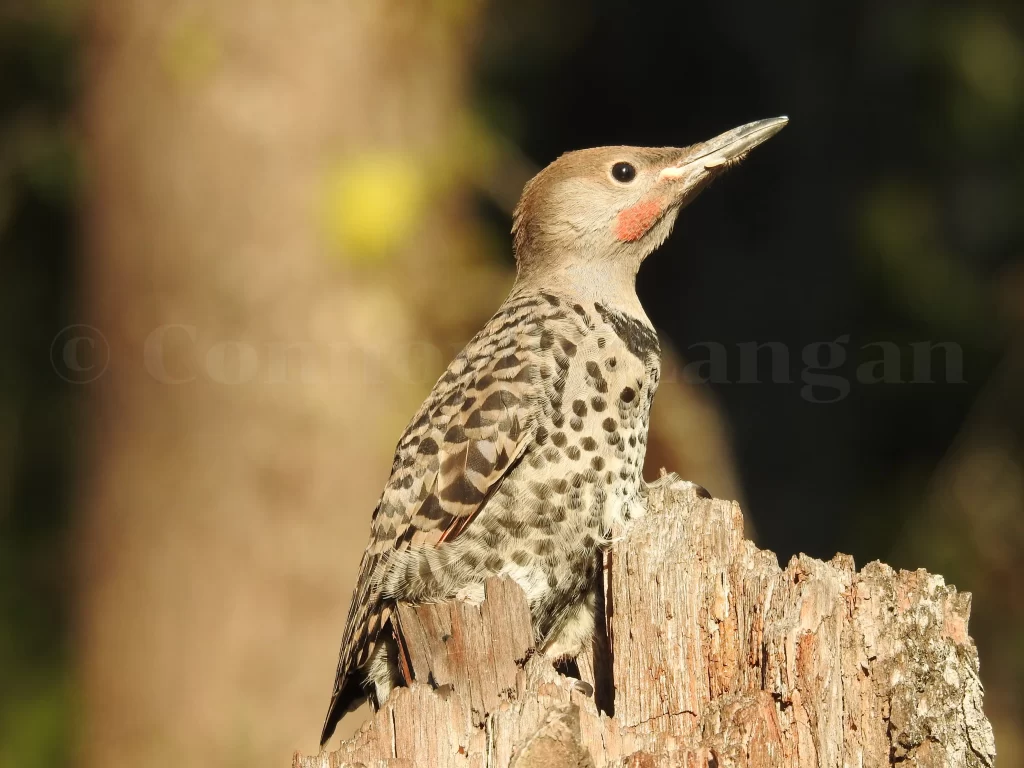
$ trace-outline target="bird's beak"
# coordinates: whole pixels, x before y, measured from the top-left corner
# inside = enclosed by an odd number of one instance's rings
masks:
[[[663,169],[660,173],[660,178],[664,180],[689,180],[685,187],[690,188],[713,177],[730,165],[740,161],[754,148],[779,132],[788,122],[788,117],[782,116],[749,123],[724,133],[706,142],[688,147],[683,153],[678,162]]]

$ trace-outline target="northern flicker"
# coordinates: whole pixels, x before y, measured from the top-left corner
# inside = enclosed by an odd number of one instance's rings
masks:
[[[537,648],[554,660],[576,657],[593,635],[597,554],[613,531],[644,511],[646,494],[642,475],[651,403],[660,379],[659,339],[637,296],[634,283],[642,261],[668,237],[678,214],[708,183],[786,125],[786,117],[752,122],[689,148],[600,147],[564,154],[527,183],[512,220],[518,276],[509,297],[442,375],[398,442],[390,479],[372,516],[370,542],[363,556],[343,638],[332,697],[320,741],[325,745],[342,716],[367,698],[378,707],[400,681],[397,660],[399,638],[391,618],[396,601],[482,600],[484,579],[494,575],[511,576],[528,596]]]

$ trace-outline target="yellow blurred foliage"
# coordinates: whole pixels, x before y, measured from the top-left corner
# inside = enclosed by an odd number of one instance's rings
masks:
[[[987,108],[1008,114],[1017,108],[1021,100],[1021,88],[1024,81],[1024,48],[1005,21],[994,14],[986,11],[975,11],[962,17],[957,17],[947,35],[953,61],[962,80],[983,98]]]
[[[200,18],[190,16],[177,23],[164,42],[161,52],[161,58],[164,69],[177,84],[190,87],[205,79],[217,68],[222,56],[221,46],[214,33],[212,25]]]
[[[499,162],[502,149],[494,132],[477,114],[470,110],[463,110],[454,122],[451,139],[445,153],[448,157],[444,168],[438,168],[438,175],[450,184],[467,179],[480,183],[494,173]]]
[[[428,200],[427,172],[422,163],[409,153],[395,152],[373,152],[350,158],[341,163],[329,174],[323,200],[323,225],[331,246],[341,259],[358,263],[371,263],[386,260],[411,237],[424,214]]]
[[[900,179],[886,179],[878,182],[864,195],[858,229],[862,246],[862,265],[883,282],[896,304],[934,327],[981,334],[986,313],[982,286],[967,267],[945,246],[937,205],[923,186]]]

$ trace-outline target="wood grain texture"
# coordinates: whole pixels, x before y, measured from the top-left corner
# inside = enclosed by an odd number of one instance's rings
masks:
[[[483,605],[449,604],[399,608],[411,682],[336,752],[294,757],[293,768],[436,766],[477,768],[726,767],[846,768],[855,766],[988,767],[996,762],[992,731],[983,713],[977,654],[967,631],[970,597],[924,571],[896,571],[876,561],[856,572],[852,559],[841,554],[827,563],[800,555],[782,569],[774,556],[743,539],[742,512],[733,502],[700,499],[669,476],[651,488],[650,511],[610,550],[605,584],[606,620],[610,651],[584,661],[585,677],[614,677],[614,716],[607,716],[541,657],[530,654],[529,614],[524,595],[510,581],[490,581]]]

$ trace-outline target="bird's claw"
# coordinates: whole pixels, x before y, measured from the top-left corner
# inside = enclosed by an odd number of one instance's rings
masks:
[[[594,696],[594,689],[593,685],[580,679],[573,679],[570,688],[574,691],[578,691],[588,698]]]

